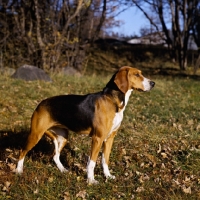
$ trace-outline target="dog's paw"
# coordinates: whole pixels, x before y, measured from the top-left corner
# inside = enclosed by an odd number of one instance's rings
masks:
[[[88,186],[89,185],[95,185],[99,183],[97,180],[93,179],[87,179]]]
[[[67,169],[63,167],[64,168],[60,168],[61,173],[67,173],[69,171]]]
[[[17,169],[13,169],[12,172],[18,174],[16,175],[21,175],[23,173],[23,169],[21,169],[15,168]]]
[[[107,174],[106,179],[114,179],[117,178],[113,175],[108,175]]]

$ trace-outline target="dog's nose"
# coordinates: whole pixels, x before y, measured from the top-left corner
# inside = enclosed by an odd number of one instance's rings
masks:
[[[155,86],[155,82],[151,81],[150,82],[151,87],[154,87]]]

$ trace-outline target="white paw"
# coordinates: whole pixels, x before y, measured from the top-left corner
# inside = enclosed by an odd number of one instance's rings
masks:
[[[69,171],[65,168],[63,167],[59,169],[61,172],[62,173],[67,173]]]
[[[21,175],[23,173],[23,169],[19,169],[17,168],[13,170],[13,172],[19,175]]]
[[[106,179],[115,179],[115,176],[109,174],[109,175],[106,176]]]
[[[19,160],[17,166],[15,170],[13,170],[16,174],[20,174],[19,175],[23,173],[23,166],[24,158],[23,158]]]
[[[94,179],[89,178],[88,180],[87,178],[87,183],[90,185],[95,184],[93,185],[100,183]]]

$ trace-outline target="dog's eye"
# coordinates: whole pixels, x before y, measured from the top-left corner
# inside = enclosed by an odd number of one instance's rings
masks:
[[[137,77],[141,77],[140,76],[138,73],[134,75]]]

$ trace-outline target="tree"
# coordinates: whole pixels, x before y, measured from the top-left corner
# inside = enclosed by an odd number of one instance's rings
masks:
[[[36,0],[4,0],[0,5],[0,11],[1,19],[0,24],[3,28],[0,30],[0,34],[4,38],[0,41],[0,45],[3,50],[3,55],[7,56],[6,60],[12,60],[14,66],[15,65],[23,64],[26,62],[30,63],[44,69],[56,68],[58,66],[62,66],[64,63],[61,58],[66,50],[71,51],[71,44],[75,44],[77,40],[76,31],[71,26],[76,20],[76,18],[80,11],[91,5],[86,3],[82,0],[78,0],[73,3],[69,0],[65,0],[61,1],[57,0],[40,1]],[[71,64],[69,61],[67,65]]]
[[[113,18],[109,18],[114,10],[117,0],[111,0],[47,0],[43,1],[35,0],[2,0],[0,3],[0,52],[3,58],[0,63],[3,63],[8,66],[18,66],[27,63],[43,68],[47,70],[51,69],[55,70],[62,67],[69,66],[74,67],[81,70],[84,66],[84,63],[87,59],[86,53],[90,44],[94,42],[102,32],[103,28],[108,23],[112,24]]]
[[[168,45],[172,58],[178,59],[180,70],[187,70],[187,54],[188,42],[191,29],[193,26],[193,18],[196,11],[199,0],[131,0],[143,13],[150,22],[155,28],[158,32],[163,31],[165,35],[165,40]],[[169,31],[168,27],[169,23],[171,26],[171,31]],[[152,18],[152,14],[155,14],[156,18]]]
[[[200,66],[200,6],[199,4],[197,9],[193,20],[194,20],[194,26],[192,28],[192,34],[194,38],[196,45],[197,43],[198,49],[198,57],[196,61],[196,63],[194,67],[194,75],[197,71],[197,70]]]

